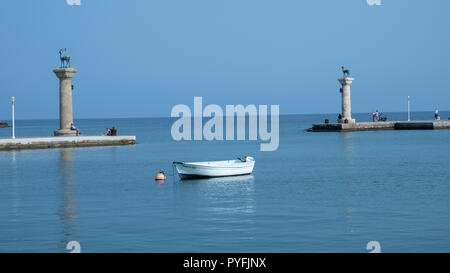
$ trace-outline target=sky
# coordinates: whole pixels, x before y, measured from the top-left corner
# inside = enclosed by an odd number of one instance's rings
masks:
[[[407,95],[411,96],[412,111],[450,110],[450,0],[381,0],[381,5],[368,5],[367,0],[91,0],[81,0],[81,5],[68,5],[67,0],[3,0],[0,6],[0,120],[9,120],[11,116],[10,96],[16,96],[16,119],[58,119],[59,107],[58,80],[52,71],[60,65],[58,50],[66,47],[72,66],[79,70],[74,79],[73,104],[74,118],[162,117],[170,115],[172,107],[178,104],[186,104],[193,108],[193,96],[203,96],[203,104],[218,104],[224,108],[228,104],[280,105],[280,114],[337,113],[341,110],[338,78],[342,75],[341,66],[348,68],[355,80],[351,87],[352,111],[368,113],[378,109],[383,112],[407,111]]]

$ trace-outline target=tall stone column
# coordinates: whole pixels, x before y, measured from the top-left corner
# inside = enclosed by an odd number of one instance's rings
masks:
[[[73,68],[60,68],[52,70],[60,80],[59,92],[60,102],[60,129],[54,132],[54,136],[76,136],[76,131],[70,129],[73,122],[72,99],[72,81],[71,81],[77,70]]]
[[[349,77],[339,78],[338,80],[342,86],[342,117],[339,121],[339,123],[345,123],[345,119],[349,123],[355,123],[356,121],[351,116],[351,103],[350,86],[351,84],[354,80],[354,78]]]

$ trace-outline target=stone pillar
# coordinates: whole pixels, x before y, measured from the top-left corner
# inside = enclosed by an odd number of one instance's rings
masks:
[[[72,68],[60,68],[52,70],[60,80],[59,94],[60,100],[60,129],[54,132],[55,136],[76,136],[76,131],[70,130],[71,126],[71,123],[73,123],[72,98],[72,82],[71,80],[77,71],[76,69]]]
[[[341,123],[345,123],[345,119],[346,120],[350,123],[355,123],[356,121],[351,116],[351,103],[350,86],[354,79],[355,78],[345,77],[338,79],[338,80],[342,86],[342,118],[337,122]]]

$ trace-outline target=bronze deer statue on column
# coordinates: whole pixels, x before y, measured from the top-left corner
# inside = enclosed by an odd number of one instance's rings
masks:
[[[65,56],[61,55],[66,51],[66,48],[62,49],[60,49],[59,52],[61,63],[61,68],[66,68],[70,67],[70,56]]]
[[[350,75],[350,71],[348,69],[344,69],[343,65],[341,68],[343,73],[343,77],[346,78],[344,77],[349,77]]]

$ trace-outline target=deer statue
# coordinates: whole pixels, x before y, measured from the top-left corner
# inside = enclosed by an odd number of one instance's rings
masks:
[[[66,48],[62,49],[60,49],[59,52],[61,63],[61,68],[66,68],[70,67],[70,56],[65,56],[61,55],[66,51]]]
[[[343,65],[341,68],[343,73],[343,76],[346,77],[350,76],[350,71],[348,69],[344,69]]]

